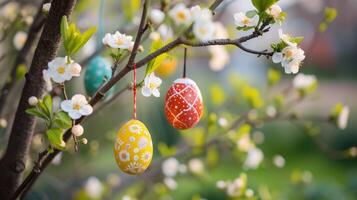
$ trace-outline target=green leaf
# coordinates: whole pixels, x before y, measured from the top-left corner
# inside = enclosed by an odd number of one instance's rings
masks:
[[[43,101],[44,100],[39,100],[38,105],[37,105],[40,111],[47,116],[48,119],[51,119],[51,113],[49,109],[47,107]]]
[[[46,131],[46,134],[51,145],[52,146],[57,149],[62,150],[64,150],[66,145],[66,144],[63,140],[63,136],[64,132],[63,129],[57,128],[53,128]]]
[[[43,99],[43,102],[47,109],[49,113],[52,113],[52,97],[50,95],[46,95]]]
[[[259,13],[263,13],[264,12],[271,6],[277,2],[279,0],[252,0],[252,2],[254,6],[259,12]]]
[[[245,26],[243,27],[238,27],[235,29],[242,31],[247,31],[256,27],[252,26]]]
[[[146,71],[145,73],[145,77],[149,74],[155,71],[165,59],[169,57],[169,54],[167,53],[163,53],[150,61],[147,65]],[[152,42],[151,47],[150,53],[151,51],[151,53],[159,49],[163,46],[164,46],[164,42],[160,39]]]
[[[258,14],[256,10],[251,10],[246,12],[246,16],[249,18],[253,18],[254,16]]]
[[[48,119],[47,115],[40,111],[36,108],[27,108],[25,112],[30,115],[35,116],[41,118],[45,120],[49,120]]]
[[[72,52],[72,54],[74,54],[84,46],[96,31],[98,29],[95,27],[93,27],[89,29],[82,34],[81,34],[77,44],[74,48]]]
[[[294,37],[290,39],[290,42],[297,43],[295,44],[300,44],[304,38],[305,37]]]
[[[60,111],[56,113],[53,121],[54,125],[59,128],[64,129],[68,129],[72,127],[72,120],[67,113],[63,111]]]

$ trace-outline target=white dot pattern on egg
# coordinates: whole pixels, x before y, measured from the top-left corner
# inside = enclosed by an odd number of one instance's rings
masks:
[[[124,172],[132,175],[139,174],[143,172],[147,169],[151,162],[153,154],[153,148],[151,136],[147,128],[141,121],[137,120],[130,120],[121,127],[117,134],[115,143],[114,152],[115,159],[120,169]]]

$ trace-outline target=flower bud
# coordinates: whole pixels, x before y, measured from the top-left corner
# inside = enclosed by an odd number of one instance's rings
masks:
[[[28,100],[29,105],[34,106],[36,106],[38,103],[38,98],[34,96],[31,96]]]
[[[82,135],[83,135],[84,130],[82,126],[78,124],[78,125],[73,126],[71,130],[72,134],[77,137],[81,136]]]
[[[87,144],[88,142],[89,141],[85,138],[83,138],[82,141],[83,144]]]
[[[7,120],[4,118],[0,118],[0,127],[2,128],[6,128],[7,126]]]

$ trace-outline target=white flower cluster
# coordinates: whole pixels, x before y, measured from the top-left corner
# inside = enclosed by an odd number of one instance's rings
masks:
[[[305,58],[305,56],[304,51],[300,48],[299,48],[297,43],[293,41],[293,39],[290,35],[286,34],[283,33],[282,29],[279,29],[279,36],[280,38],[287,46],[282,49],[281,52],[276,51],[273,55],[272,60],[274,63],[281,63],[285,70],[285,73],[289,74],[293,73],[294,74],[298,73],[302,62]]]
[[[143,96],[148,97],[152,95],[156,97],[160,97],[160,93],[158,88],[159,88],[162,82],[162,81],[159,77],[155,76],[155,74],[153,71],[152,73],[146,76],[144,80],[144,86],[143,86],[141,91]]]
[[[209,40],[213,38],[215,33],[215,25],[213,21],[212,20],[212,11],[207,8],[202,8],[198,5],[188,8],[182,3],[178,4],[169,11],[169,15],[177,26],[182,25],[188,26],[190,23],[194,23],[193,26],[193,32],[196,38],[201,41],[205,41]]]
[[[294,77],[293,81],[293,85],[296,89],[303,90],[307,89],[311,87],[318,82],[315,76],[313,75],[306,75],[302,73],[300,73]]]
[[[174,178],[178,173],[185,173],[187,172],[187,168],[186,165],[179,163],[179,162],[176,158],[172,157],[171,157],[163,161],[161,168],[162,168],[162,172],[165,177],[163,181],[164,181],[164,183],[169,189],[173,190],[177,188],[177,183]]]
[[[254,192],[252,189],[248,188],[247,187],[247,175],[243,173],[239,175],[239,177],[232,181],[228,181],[218,180],[216,184],[217,188],[221,189],[225,189],[228,196],[234,198],[251,198],[254,196]]]
[[[118,49],[127,50],[131,51],[133,47],[134,43],[132,40],[133,40],[133,37],[125,34],[123,34],[118,31],[117,31],[113,34],[107,33],[102,40],[102,43],[105,45],[111,47],[109,48]]]

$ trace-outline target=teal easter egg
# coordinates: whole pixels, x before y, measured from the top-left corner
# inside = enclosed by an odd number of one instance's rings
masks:
[[[111,65],[107,60],[100,56],[97,56],[90,60],[90,61],[87,67],[84,78],[85,89],[87,94],[90,96],[94,95],[97,90],[107,81],[111,78],[112,74],[112,70]],[[106,96],[108,97],[109,96],[113,93],[113,89],[112,89],[108,91]]]

